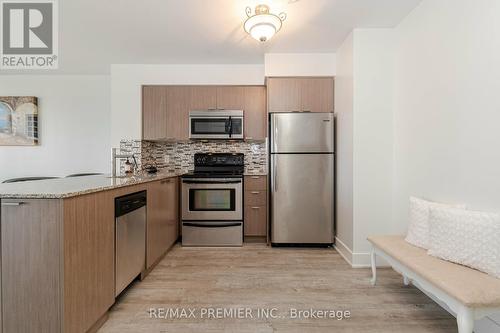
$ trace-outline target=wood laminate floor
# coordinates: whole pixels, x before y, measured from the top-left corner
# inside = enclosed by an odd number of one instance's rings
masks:
[[[401,276],[390,269],[379,269],[378,286],[372,287],[369,282],[371,272],[367,269],[353,269],[332,249],[308,249],[272,248],[257,244],[250,244],[240,248],[183,248],[178,245],[173,248],[144,281],[134,283],[120,298],[111,310],[109,319],[99,331],[100,333],[185,332],[369,332],[440,333],[457,331],[455,319],[416,288],[403,286]],[[310,318],[291,319],[291,309],[312,309],[350,311],[352,317],[343,320]],[[183,308],[188,316],[190,309],[195,312],[195,318],[150,318],[149,308],[178,309],[180,317]],[[250,313],[240,319],[229,318],[221,319],[208,318],[209,308],[242,309]],[[269,311],[280,318],[258,318],[258,309],[277,309]],[[206,312],[202,319],[202,311]]]

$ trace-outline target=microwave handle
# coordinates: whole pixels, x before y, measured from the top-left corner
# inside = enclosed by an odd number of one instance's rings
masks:
[[[233,133],[233,129],[232,118],[233,117],[229,116],[229,138],[231,138]]]

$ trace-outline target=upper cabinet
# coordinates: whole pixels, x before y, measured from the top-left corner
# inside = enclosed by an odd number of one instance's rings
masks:
[[[143,86],[143,140],[187,140],[189,136],[189,111],[194,110],[243,110],[245,117],[245,126],[244,131],[245,139],[262,140],[266,138],[267,119],[266,104],[266,86]]]
[[[244,135],[246,140],[264,140],[267,136],[267,123],[266,100],[266,88],[262,86],[253,86],[251,87],[245,87],[244,102]]]
[[[167,91],[168,87],[164,86],[143,86],[143,112],[142,116],[143,120],[143,139],[148,140],[153,140],[166,137],[167,129]]]
[[[190,106],[189,110],[213,110],[217,109],[217,86],[191,86],[190,89],[191,90],[190,97]]]
[[[171,140],[175,139],[180,140],[187,140],[189,137],[189,120],[188,118],[192,100],[191,97],[192,89],[188,86],[171,86],[167,87],[166,132],[164,137]]]
[[[334,81],[332,77],[316,77],[312,78],[286,77],[280,78],[267,78],[267,84],[268,106],[268,112],[334,112],[334,107],[333,101],[334,99]]]
[[[270,78],[267,80],[268,98],[268,112],[292,112],[301,110],[300,87],[300,79],[296,78]]]
[[[245,92],[248,87],[238,86],[221,86],[217,88],[216,94],[217,98],[217,109],[224,110],[244,110],[245,106]]]

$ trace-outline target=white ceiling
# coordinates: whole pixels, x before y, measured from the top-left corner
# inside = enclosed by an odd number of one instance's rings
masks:
[[[109,65],[115,63],[263,63],[263,54],[269,52],[297,53],[316,52],[334,52],[353,28],[394,27],[421,1],[419,0],[233,0],[59,0],[60,42],[59,49],[60,73],[109,73]],[[245,6],[253,6],[260,3],[269,3],[272,12],[285,11],[288,15],[281,31],[269,42],[262,44],[254,40],[243,31],[242,24],[246,17]]]

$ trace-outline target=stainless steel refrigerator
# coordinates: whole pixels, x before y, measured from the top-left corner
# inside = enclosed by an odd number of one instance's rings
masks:
[[[271,243],[275,245],[284,244],[305,244],[328,245],[333,243],[334,236],[334,113],[271,113],[270,118],[270,164],[271,206]]]

